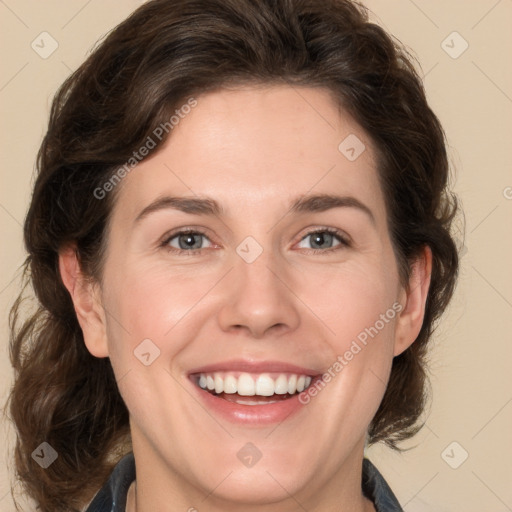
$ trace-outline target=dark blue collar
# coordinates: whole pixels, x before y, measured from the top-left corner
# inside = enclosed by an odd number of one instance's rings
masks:
[[[135,479],[135,462],[133,453],[130,453],[121,459],[114,469],[108,481],[105,485],[97,494],[89,506],[86,512],[125,512],[126,506],[127,493],[130,485]],[[363,459],[363,466],[362,487],[364,495],[374,503],[377,512],[404,512],[396,498],[386,482],[375,466],[367,459]]]
[[[370,460],[365,458],[363,461],[363,469],[362,484],[363,494],[374,503],[377,512],[403,512],[403,510],[394,494],[383,477]]]
[[[126,508],[126,503],[128,490],[131,484],[135,479],[135,462],[133,452],[130,452],[119,461],[106,484],[102,487],[88,507],[86,512],[125,512]]]

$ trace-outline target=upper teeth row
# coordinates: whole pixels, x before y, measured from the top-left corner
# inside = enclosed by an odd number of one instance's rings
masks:
[[[234,374],[214,372],[216,373],[203,373],[199,374],[198,384],[201,388],[206,389],[220,393],[232,394],[237,393],[244,396],[252,396],[256,395],[265,396],[271,396],[274,394],[281,394],[301,392],[311,384],[311,376],[292,374],[281,374],[275,379],[267,373],[260,374],[254,377],[248,373],[241,373],[237,378]]]

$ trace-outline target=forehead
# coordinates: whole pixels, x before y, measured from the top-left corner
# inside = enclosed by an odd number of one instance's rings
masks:
[[[338,107],[329,91],[319,88],[279,86],[244,87],[233,90],[223,89],[197,97],[197,106],[184,110],[163,147],[140,162],[122,181],[115,208],[123,210],[123,218],[132,218],[149,203],[166,194],[215,197],[226,213],[235,216],[279,209],[286,205],[289,199],[308,193],[328,193],[351,194],[371,206],[377,218],[385,216],[385,207],[380,189],[373,148],[368,136],[355,121]]]

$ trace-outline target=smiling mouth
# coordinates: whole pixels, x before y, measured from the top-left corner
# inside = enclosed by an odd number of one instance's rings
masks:
[[[259,405],[270,404],[287,400],[296,396],[309,387],[315,378],[308,375],[289,373],[259,373],[255,374],[246,372],[210,372],[191,375],[193,382],[201,389],[220,399],[242,405]]]

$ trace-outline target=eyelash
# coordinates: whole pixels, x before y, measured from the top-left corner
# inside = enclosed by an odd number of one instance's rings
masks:
[[[325,227],[323,228],[316,229],[305,234],[299,241],[299,243],[306,238],[317,233],[327,233],[333,235],[340,243],[340,245],[327,249],[305,249],[309,253],[316,254],[320,253],[324,254],[345,248],[351,247],[351,243],[346,236],[344,236],[338,229]],[[183,229],[166,236],[160,245],[161,248],[165,248],[170,252],[180,255],[180,254],[193,255],[199,254],[203,249],[198,249],[188,250],[178,249],[169,246],[170,241],[177,237],[184,235],[191,234],[203,236],[208,239],[208,237],[203,231],[192,229]]]

